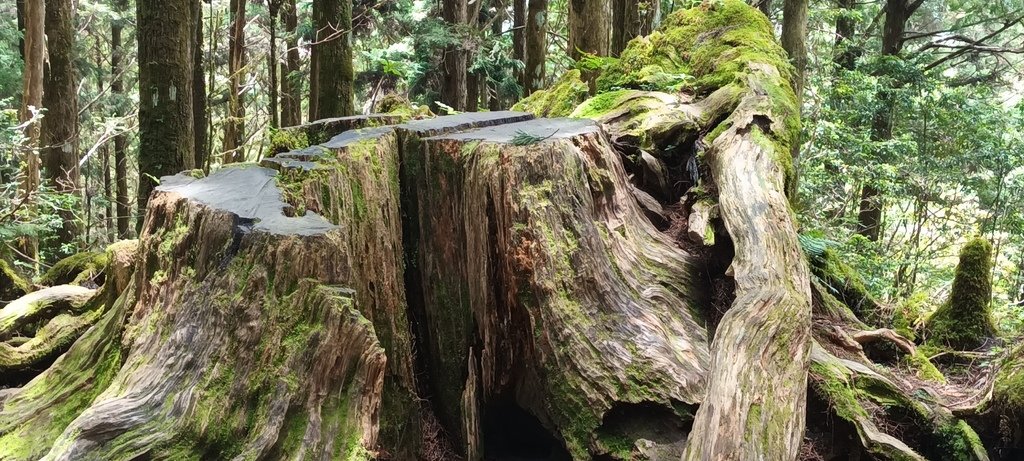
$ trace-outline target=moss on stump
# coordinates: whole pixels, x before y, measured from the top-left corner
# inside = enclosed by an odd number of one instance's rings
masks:
[[[950,298],[947,302],[940,306],[927,322],[926,327],[927,344],[936,347],[947,347],[957,350],[969,350],[978,348],[995,335],[995,328],[992,320],[989,302],[991,297],[991,266],[992,248],[989,242],[980,238],[968,242],[961,251]]]

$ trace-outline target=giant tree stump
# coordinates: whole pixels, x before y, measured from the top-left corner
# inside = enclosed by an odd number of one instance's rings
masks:
[[[967,439],[974,432],[939,402],[926,403],[892,373],[876,371],[866,358],[834,355],[864,328],[847,306],[812,282],[786,195],[793,182],[790,149],[800,127],[787,62],[764,17],[738,0],[724,0],[674,14],[650,37],[638,38],[595,82],[601,93],[575,108],[572,119],[538,119],[524,112],[482,112],[402,123],[373,116],[313,123],[320,143],[266,158],[260,166],[232,166],[200,179],[184,175],[164,178],[150,200],[131,283],[114,274],[124,292],[105,300],[103,316],[50,367],[25,386],[0,392],[0,459],[467,459],[638,459],[796,459],[805,436],[807,382],[841,424],[872,456],[915,459],[932,438],[899,441],[866,406],[884,399],[914,413],[914,424]],[[963,459],[985,459],[972,444]],[[812,320],[832,322],[832,329],[812,328]]]

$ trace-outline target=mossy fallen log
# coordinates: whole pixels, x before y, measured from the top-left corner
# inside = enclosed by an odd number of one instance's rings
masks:
[[[103,285],[103,270],[107,264],[107,256],[104,251],[78,253],[58,261],[39,278],[38,283],[43,286],[53,286],[69,284],[78,285],[82,284]]]

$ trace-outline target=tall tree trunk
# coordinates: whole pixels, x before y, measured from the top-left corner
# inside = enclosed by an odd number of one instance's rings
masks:
[[[532,92],[542,89],[545,85],[547,52],[548,0],[529,0],[526,28],[526,40],[524,90],[524,96],[529,96]]]
[[[204,59],[203,0],[193,0],[193,25],[195,30],[194,34],[193,49],[193,113],[194,135],[194,163],[196,168],[204,169],[209,159],[209,148],[207,138],[207,106],[206,79],[203,64]]]
[[[612,0],[612,24],[611,55],[617,56],[624,50],[629,41],[636,37],[650,34],[660,21],[661,2],[657,0]]]
[[[130,223],[130,200],[128,194],[127,161],[127,149],[128,141],[127,137],[123,132],[119,132],[114,138],[114,161],[116,192],[114,201],[116,210],[117,236],[121,239],[127,239],[131,236]],[[111,91],[119,101],[124,99],[124,79],[123,75],[126,70],[123,61],[125,53],[122,43],[123,20],[119,19],[111,23],[111,47],[112,55],[111,60],[112,74]],[[115,7],[119,13],[127,13],[128,7],[126,0],[116,0]],[[115,115],[121,117],[125,116],[124,104],[118,104],[115,109]]]
[[[491,35],[496,38],[501,36],[503,32],[503,27],[507,12],[507,4],[505,0],[491,0],[497,17],[491,20]],[[485,99],[488,110],[493,111],[499,111],[502,107],[501,94],[496,83],[492,85],[490,79],[486,80],[482,91],[486,94]]]
[[[113,205],[114,200],[112,182],[110,159],[110,148],[109,144],[104,144],[101,148],[101,155],[103,175],[102,179],[104,194],[106,198],[104,213],[104,227],[108,242],[113,242],[117,240],[114,221],[115,221]]]
[[[310,105],[310,120],[353,115],[355,111],[354,104],[354,78],[352,42],[352,0],[314,0],[313,5],[313,21],[316,32],[316,42],[313,47],[312,54]]]
[[[883,30],[881,51],[883,56],[897,56],[902,49],[904,33],[907,21],[920,3],[911,4],[908,0],[886,0],[886,17]],[[884,204],[884,200],[878,187],[869,182],[862,187],[857,232],[872,241],[877,241],[881,232]],[[878,143],[892,139],[893,122],[892,117],[895,104],[895,88],[882,88],[877,95],[879,103],[872,119],[871,140]],[[890,84],[894,87],[902,84],[894,81]]]
[[[139,75],[139,182],[138,189],[139,227],[151,193],[161,177],[194,168],[194,157],[192,77],[193,0],[136,0]]]
[[[228,110],[227,119],[224,125],[223,160],[224,164],[244,161],[245,157],[243,142],[244,137],[245,117],[244,96],[242,92],[242,84],[246,73],[245,48],[246,0],[231,0],[229,5],[231,22],[229,36],[229,55],[228,59],[229,69]]]
[[[783,20],[781,42],[795,68],[796,72],[793,84],[798,101],[802,101],[805,75],[807,63],[807,48],[806,44],[808,21],[808,0],[785,0],[783,7]]]
[[[771,0],[753,0],[751,3],[752,6],[754,6],[766,16],[770,18],[771,10]]]
[[[527,15],[527,0],[511,0],[513,7],[513,35],[512,39],[513,45],[513,58],[525,63],[525,42],[526,34],[525,30]],[[525,90],[525,70],[516,70],[517,80]]]
[[[579,60],[585,53],[600,56],[610,56],[612,14],[611,7],[611,0],[569,0],[569,55],[575,60]]]
[[[45,26],[48,55],[48,64],[44,70],[43,81],[43,105],[47,110],[41,126],[41,142],[43,163],[48,181],[55,190],[72,195],[79,195],[77,78],[75,74],[74,59],[75,33],[73,0],[46,0]],[[79,234],[79,224],[73,210],[64,210],[60,212],[63,222],[58,236],[60,243],[69,244],[77,241]]]
[[[468,70],[472,67],[467,53],[466,95],[466,105],[465,110],[471,112],[479,111],[480,103],[480,86],[486,82],[485,77],[478,72]],[[472,3],[472,8],[467,2],[467,10],[466,27],[470,30],[476,31],[479,27],[480,21],[480,13],[482,9],[483,0],[477,0]]]
[[[24,2],[24,59],[22,104],[19,110],[19,122],[24,125],[33,118],[33,110],[40,110],[43,105],[43,71],[46,58],[46,45],[44,32],[45,24],[45,3],[41,0],[33,0]],[[24,132],[25,142],[23,146],[24,168],[21,189],[22,200],[28,200],[29,210],[33,210],[32,205],[32,195],[38,190],[40,181],[40,164],[38,151],[40,132],[40,122],[25,125]],[[21,252],[33,260],[37,260],[38,240],[28,235],[19,242]]]
[[[451,107],[457,111],[465,111],[467,104],[467,53],[461,45],[455,44],[445,48],[441,65],[441,85],[440,96],[441,102]],[[467,0],[449,0],[442,2],[442,17],[451,32],[457,34],[459,27],[466,24],[468,19]]]
[[[278,57],[277,42],[277,25],[281,3],[281,0],[270,0],[268,5],[269,15],[268,20],[269,36],[269,52],[267,58],[267,66],[269,77],[269,101],[270,127],[275,128],[280,127],[279,108],[278,77],[279,61]]]
[[[26,0],[16,0],[17,30],[22,34],[19,38],[19,54],[24,62],[26,58],[25,38],[26,22],[26,13],[25,6]]]
[[[285,29],[286,59],[281,75],[282,112],[281,121],[281,126],[295,126],[301,124],[301,86],[296,78],[300,69],[300,57],[298,47],[298,41],[296,33],[297,25],[297,12],[295,0],[285,0],[283,13]]]

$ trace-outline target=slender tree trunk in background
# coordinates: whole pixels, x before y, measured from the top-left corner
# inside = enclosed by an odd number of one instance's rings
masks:
[[[112,242],[116,240],[115,223],[114,225],[115,218],[113,206],[114,197],[113,194],[112,180],[110,168],[110,148],[109,144],[104,144],[101,148],[101,156],[103,175],[102,179],[103,183],[104,195],[107,199],[104,212],[104,227],[108,242]]]
[[[808,0],[785,0],[783,6],[783,13],[781,43],[796,71],[792,82],[797,104],[798,111],[802,111],[803,93],[807,63],[808,7]],[[787,193],[794,202],[798,201],[799,176],[794,175],[788,187]],[[790,145],[790,154],[794,162],[799,161],[802,142],[798,135],[797,140]]]
[[[281,122],[282,126],[295,126],[301,124],[301,86],[296,78],[300,69],[300,58],[296,33],[297,25],[297,12],[295,0],[285,0],[284,5],[283,17],[285,27],[286,61],[281,76],[282,111]]]
[[[224,125],[223,156],[223,164],[241,162],[245,159],[243,142],[244,136],[244,120],[245,116],[244,99],[242,92],[242,85],[245,73],[245,38],[244,29],[246,22],[246,0],[230,0],[230,6],[229,59],[228,57],[229,71],[228,108],[227,120]]]
[[[920,4],[911,7],[907,0],[886,0],[886,17],[883,30],[882,43],[882,56],[897,56],[902,49],[903,43],[902,39],[908,18]],[[884,205],[881,191],[872,182],[862,186],[857,232],[872,241],[877,241],[880,235]],[[872,121],[871,139],[875,142],[891,141],[893,124],[892,115],[895,104],[895,87],[901,84],[898,82],[891,82],[892,88],[882,88],[877,95],[878,105]]]
[[[463,47],[458,45],[451,45],[444,50],[441,66],[441,87],[440,96],[441,102],[451,107],[457,111],[465,111],[467,104],[467,54]],[[449,0],[442,2],[442,17],[452,31],[467,23],[467,0]]]
[[[130,238],[130,203],[128,193],[127,164],[127,151],[128,139],[124,133],[119,133],[114,138],[114,162],[116,191],[115,200],[117,231],[118,238],[123,239]],[[111,45],[112,55],[111,59],[112,75],[111,90],[118,102],[115,108],[115,116],[125,117],[123,74],[125,70],[123,65],[124,49],[122,43],[123,20],[114,20],[111,25]],[[115,2],[115,7],[119,13],[127,13],[128,8],[126,0],[119,0]]]
[[[139,183],[138,189],[139,226],[144,215],[149,196],[161,177],[194,168],[192,73],[193,52],[191,48],[193,33],[192,0],[136,0],[139,77]]]
[[[466,95],[466,111],[473,112],[479,111],[480,103],[479,97],[480,93],[480,86],[486,80],[478,73],[468,69],[472,66],[468,59],[468,52],[467,55]],[[469,30],[478,30],[480,22],[480,13],[483,0],[477,0],[472,2],[472,6],[467,6],[467,16],[466,23]]]
[[[75,74],[74,61],[75,30],[73,0],[46,0],[45,29],[48,54],[48,64],[43,71],[43,105],[47,110],[41,126],[41,154],[48,181],[55,190],[72,195],[79,195],[77,78]],[[60,214],[63,222],[58,235],[59,241],[65,244],[76,242],[79,236],[79,223],[73,210],[62,210]]]
[[[24,35],[26,18],[25,6],[26,0],[16,0],[17,30],[23,34],[19,39],[19,52],[23,62],[26,58],[25,41]]]
[[[511,0],[513,5],[513,58],[522,62],[525,64],[525,31],[527,12],[527,0]],[[525,72],[517,69],[516,74],[517,79],[521,86],[525,89]]]
[[[612,11],[611,6],[611,0],[569,0],[569,54],[574,60],[578,60],[586,53],[598,56],[610,56]]]
[[[22,125],[32,119],[33,115],[31,108],[38,110],[42,107],[43,89],[43,70],[46,57],[46,45],[44,33],[45,15],[45,8],[43,0],[27,0],[24,4],[24,59],[22,104],[19,109],[19,121]],[[33,214],[32,196],[39,187],[40,179],[40,166],[39,155],[36,150],[39,145],[40,123],[27,124],[23,133],[26,139],[22,149],[24,168],[21,184],[21,200],[28,200],[28,210]],[[27,235],[18,242],[19,251],[28,257],[38,270],[38,264],[32,262],[38,259],[38,240]]]
[[[313,0],[313,22],[316,33],[316,42],[313,47],[312,54],[310,105],[310,120],[351,115],[355,114],[354,103],[354,79],[352,37],[352,0]]]
[[[500,37],[503,31],[503,25],[507,11],[505,0],[493,0],[492,3],[494,7],[496,16],[491,22],[491,33],[493,37]],[[499,111],[502,107],[501,94],[496,84],[492,85],[490,81],[485,81],[485,87],[483,90],[486,94],[486,103],[489,111]]]
[[[613,0],[613,15],[611,46],[611,54],[616,57],[624,50],[629,41],[636,37],[650,34],[660,21],[661,4],[660,0]]]
[[[838,0],[838,5],[840,13],[836,20],[836,30],[835,45],[836,53],[833,59],[836,65],[842,69],[853,70],[857,59],[860,53],[854,46],[851,41],[855,32],[856,22],[853,16],[856,6],[855,0]]]
[[[548,11],[548,0],[529,0],[526,28],[526,40],[524,90],[524,97],[544,87],[546,74]]]
[[[280,127],[280,121],[278,107],[279,96],[278,89],[278,76],[277,35],[277,23],[281,4],[281,0],[270,0],[268,6],[269,15],[268,19],[269,31],[269,45],[268,62],[267,66],[269,75],[269,101],[270,127],[275,128]]]
[[[193,10],[194,40],[193,45],[193,118],[194,130],[195,168],[205,169],[209,156],[209,147],[207,143],[207,105],[206,80],[203,64],[204,59],[203,4],[203,0],[194,0]]]
[[[783,20],[781,42],[796,70],[796,74],[793,83],[798,102],[802,101],[804,84],[807,62],[807,48],[806,44],[808,21],[808,0],[785,0],[783,7]],[[795,143],[795,150],[798,154],[799,143]]]

